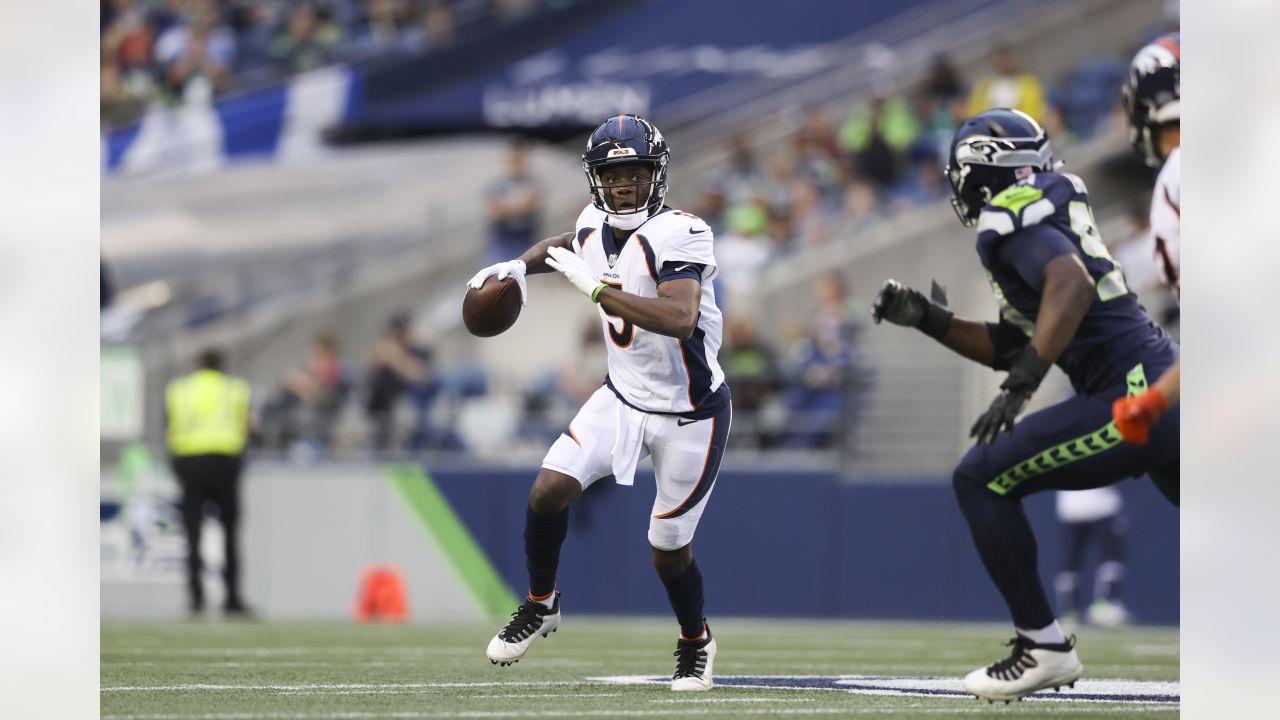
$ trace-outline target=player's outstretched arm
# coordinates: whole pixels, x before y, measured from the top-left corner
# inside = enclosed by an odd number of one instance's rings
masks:
[[[988,324],[957,317],[942,304],[925,297],[923,293],[890,279],[883,284],[872,307],[872,316],[875,324],[885,320],[898,325],[916,328],[962,356],[988,366],[994,366],[996,357],[995,344]]]
[[[525,275],[530,273],[535,274],[548,272],[552,270],[545,263],[549,249],[553,247],[567,248],[571,246],[573,235],[571,231],[543,240],[533,246],[518,259],[497,263],[480,270],[468,282],[468,286],[479,290],[489,276],[496,276],[499,281],[509,277],[514,278],[518,285],[521,293],[522,303],[527,305],[528,297]]]
[[[533,246],[518,259],[525,263],[527,274],[536,274],[552,272],[553,268],[549,267],[545,262],[548,257],[549,248],[556,247],[572,250],[573,232],[567,232],[543,240]]]

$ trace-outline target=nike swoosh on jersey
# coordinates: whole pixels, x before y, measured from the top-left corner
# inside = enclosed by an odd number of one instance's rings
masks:
[[[677,425],[682,427],[693,423],[698,422],[698,420],[692,419],[677,419]]]
[[[689,230],[690,235],[691,234],[699,234],[705,232],[709,228],[704,228],[701,230],[695,230],[691,228]]]

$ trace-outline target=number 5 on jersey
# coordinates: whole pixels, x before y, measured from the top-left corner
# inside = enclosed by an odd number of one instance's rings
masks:
[[[601,304],[601,309],[611,320],[608,321],[609,327],[608,333],[612,341],[619,347],[624,349],[630,346],[634,337],[634,327],[632,323],[618,315],[609,311]],[[622,291],[622,283],[602,281],[606,286]],[[623,321],[620,331],[614,324],[611,318],[616,318]]]

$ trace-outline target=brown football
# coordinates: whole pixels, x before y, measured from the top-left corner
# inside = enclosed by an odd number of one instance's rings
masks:
[[[494,276],[489,276],[479,290],[468,287],[463,301],[462,312],[464,324],[471,334],[481,337],[490,337],[495,336],[509,329],[516,321],[522,308],[521,295],[517,282],[509,277],[500,281]]]

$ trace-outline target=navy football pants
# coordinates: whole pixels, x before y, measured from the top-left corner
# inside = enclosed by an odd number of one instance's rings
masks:
[[[971,447],[955,470],[953,480],[956,495],[983,563],[1010,608],[1016,628],[1038,629],[1055,620],[1038,574],[1036,540],[1021,504],[1022,496],[1048,490],[1077,490],[1109,485],[1128,478],[1149,475],[1165,497],[1177,506],[1179,478],[1179,408],[1172,409],[1153,426],[1148,444],[1136,445],[1123,442],[1111,419],[1111,403],[1123,394],[1145,390],[1148,375],[1153,381],[1169,365],[1162,362],[1139,366],[1129,374],[1128,384],[1098,395],[1078,396],[1027,416],[1017,423],[1012,435],[1001,434],[993,444]]]

